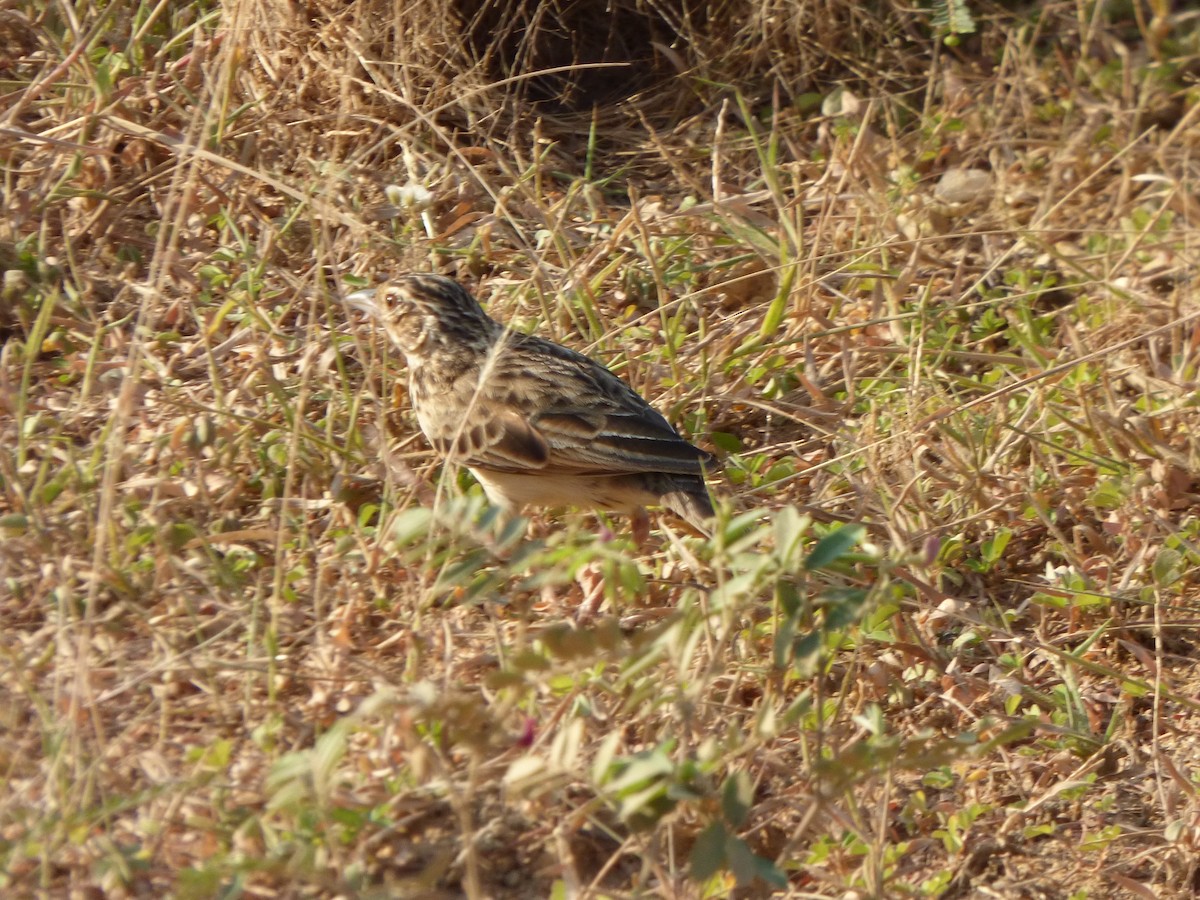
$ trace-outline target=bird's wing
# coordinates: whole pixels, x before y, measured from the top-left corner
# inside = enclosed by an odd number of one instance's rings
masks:
[[[592,360],[566,348],[531,337],[519,336],[516,352],[526,348],[537,353],[507,352],[497,361],[465,422],[456,423],[457,443],[438,449],[452,453],[467,465],[502,472],[542,471],[548,474],[602,474],[648,472],[702,476],[704,466],[715,463],[711,455],[686,442],[667,421],[623,381]],[[537,366],[526,363],[536,358]]]
[[[591,408],[585,411],[559,408],[535,415],[531,422],[545,440],[551,451],[547,466],[559,471],[600,472],[652,472],[697,475],[702,474],[702,464],[709,461],[709,456],[682,438],[659,413],[643,403],[640,409],[624,404],[617,408]]]

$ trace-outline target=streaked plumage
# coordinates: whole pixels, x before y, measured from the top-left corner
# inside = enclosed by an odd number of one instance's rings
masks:
[[[422,431],[441,456],[467,465],[492,501],[515,511],[526,505],[595,507],[644,517],[643,506],[662,505],[702,530],[714,514],[703,472],[715,459],[684,440],[666,420],[621,379],[583,354],[538,337],[504,330],[455,280],[437,275],[407,275],[377,289],[357,292],[347,297],[347,304],[374,317],[407,360],[411,401]]]

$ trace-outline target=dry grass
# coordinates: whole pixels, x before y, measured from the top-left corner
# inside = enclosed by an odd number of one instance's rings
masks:
[[[1197,648],[1199,306],[1197,302],[1200,18],[1142,8],[1126,21],[1083,2],[1044,5],[1035,19],[974,3],[979,32],[951,51],[908,6],[824,2],[616,3],[614,40],[589,32],[601,6],[525,2],[507,16],[463,2],[143,5],[7,2],[0,11],[4,216],[0,224],[0,883],[6,896],[847,896],[1183,897],[1196,890],[1200,831]],[[414,269],[456,273],[502,318],[596,354],[725,460],[723,528],[712,542],[679,534],[664,519],[656,551],[638,556],[619,524],[568,511],[514,526],[496,522],[465,474],[439,471],[408,414],[402,376],[384,345],[349,322],[339,298],[382,273]],[[575,624],[582,567],[603,574],[604,616]],[[618,44],[638,65],[603,68]]]

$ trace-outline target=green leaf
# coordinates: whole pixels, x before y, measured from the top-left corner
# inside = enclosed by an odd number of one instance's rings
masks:
[[[780,669],[784,667],[792,657],[796,631],[796,617],[790,616],[780,624],[775,636],[773,650],[773,665]]]
[[[187,868],[180,870],[175,885],[175,896],[181,900],[200,900],[217,896],[221,896],[221,886],[224,876],[219,866],[214,866],[206,868]]]
[[[723,824],[718,821],[709,825],[699,836],[692,849],[689,862],[692,877],[698,881],[704,881],[710,878],[723,868],[726,862],[725,847],[728,835]]]
[[[821,599],[826,609],[825,631],[838,631],[858,621],[869,595],[867,590],[854,587],[843,587],[841,588],[830,588],[822,593]]]
[[[785,506],[777,511],[772,518],[772,527],[775,539],[775,551],[780,563],[790,570],[795,570],[789,564],[797,551],[801,540],[807,532],[811,519],[803,515],[793,506]]]
[[[848,524],[831,533],[819,541],[804,562],[804,568],[809,571],[813,571],[829,565],[834,562],[847,552],[860,541],[865,530],[863,526],[856,524]]]
[[[732,434],[723,432],[710,432],[708,436],[710,441],[720,450],[730,453],[736,453],[741,452],[743,445],[741,439]]]
[[[782,578],[775,582],[775,595],[781,609],[788,618],[796,619],[804,607],[804,598],[798,586],[788,578]]]
[[[636,756],[621,767],[621,772],[604,787],[615,793],[626,791],[671,773],[674,767],[665,754],[658,749]]]
[[[1013,535],[1012,529],[1003,528],[992,539],[984,541],[981,548],[984,561],[988,564],[989,568],[995,564],[1002,556]]]
[[[622,734],[615,730],[606,735],[601,742],[592,765],[592,780],[599,784],[604,784],[608,777],[610,772],[619,765],[615,760],[616,751],[622,741]]]
[[[777,296],[772,302],[765,316],[759,332],[760,337],[764,339],[770,339],[774,338],[785,316],[796,275],[796,268],[794,264],[784,266]]]
[[[1178,551],[1168,548],[1164,548],[1159,551],[1152,565],[1152,574],[1156,583],[1163,586],[1169,585],[1178,579],[1182,573],[1184,566],[1184,558]]]
[[[29,526],[29,520],[27,516],[20,513],[11,513],[0,517],[0,529],[22,532],[26,530]]]
[[[792,650],[794,670],[802,677],[809,677],[816,669],[819,664],[821,652],[823,648],[823,640],[821,632],[812,632],[793,642]]]
[[[788,887],[787,875],[771,861],[756,855],[754,859],[755,874],[759,878],[771,885],[784,890]]]
[[[642,830],[654,826],[660,819],[674,808],[675,804],[667,795],[666,785],[660,783],[656,783],[634,793],[624,796],[619,804],[618,815],[621,820],[637,830]]]
[[[744,839],[732,835],[725,842],[725,853],[728,860],[729,866],[735,877],[739,886],[747,886],[753,882],[757,874],[757,858]]]
[[[746,771],[737,771],[722,785],[722,813],[726,822],[734,828],[740,828],[744,823],[753,802],[754,786],[752,780]]]
[[[432,517],[432,511],[423,507],[412,507],[398,514],[393,521],[391,528],[391,538],[398,545],[406,545],[411,544],[422,538],[427,534]]]

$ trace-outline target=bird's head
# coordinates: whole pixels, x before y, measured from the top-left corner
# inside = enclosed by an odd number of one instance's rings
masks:
[[[431,274],[413,274],[404,276],[376,288],[361,290],[347,296],[345,302],[350,308],[366,314],[383,327],[392,343],[403,352],[411,365],[437,354],[468,351],[487,352],[501,327],[488,316],[470,293],[450,277]]]

